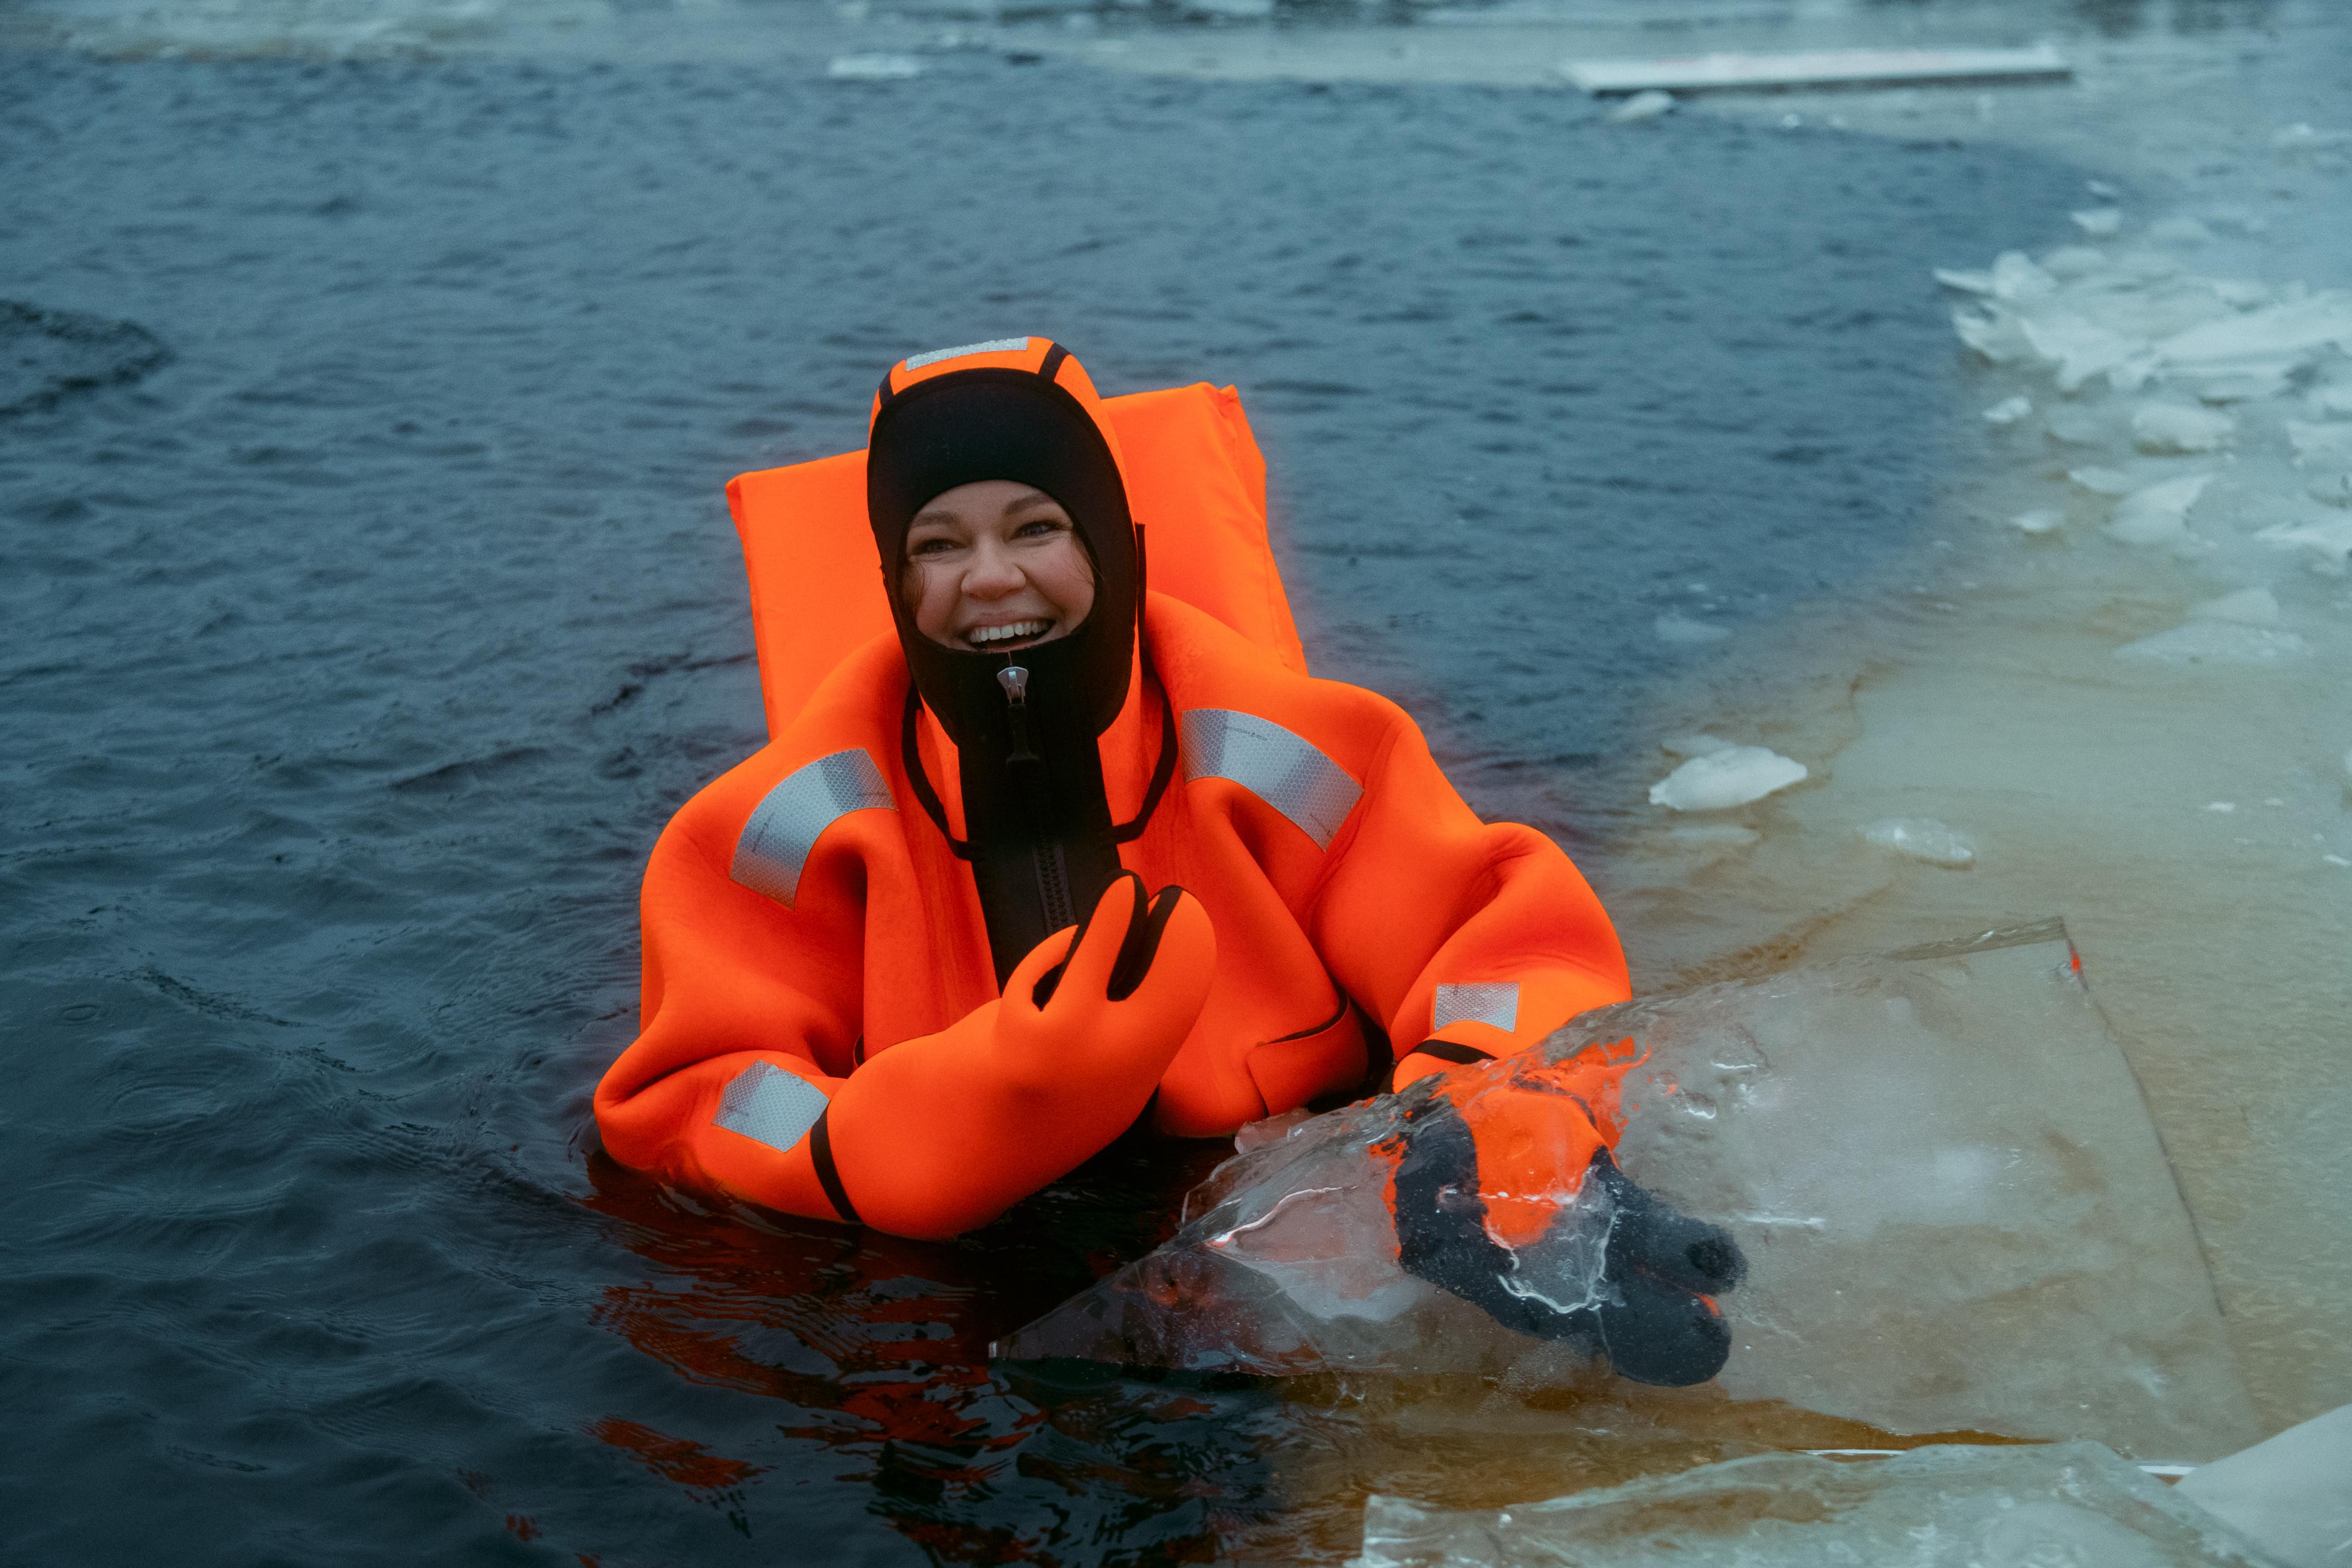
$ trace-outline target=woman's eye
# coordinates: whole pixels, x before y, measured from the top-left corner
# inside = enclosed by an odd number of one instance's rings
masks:
[[[1051,518],[1038,518],[1022,524],[1016,530],[1017,537],[1041,538],[1065,531],[1070,526],[1058,519]]]

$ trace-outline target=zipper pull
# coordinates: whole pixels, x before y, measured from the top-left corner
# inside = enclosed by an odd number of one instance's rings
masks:
[[[1005,693],[1013,721],[1013,747],[1007,758],[1008,762],[1040,761],[1030,746],[1026,697],[1029,671],[1024,666],[1009,664],[997,673],[997,680]]]

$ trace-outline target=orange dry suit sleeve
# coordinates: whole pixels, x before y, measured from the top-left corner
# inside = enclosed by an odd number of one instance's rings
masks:
[[[1545,835],[1522,824],[1481,822],[1444,776],[1415,724],[1385,703],[1392,721],[1366,776],[1356,814],[1338,842],[1309,915],[1309,935],[1337,980],[1383,1025],[1398,1051],[1397,1088],[1451,1061],[1477,1061],[1518,1051],[1586,1009],[1628,999],[1631,994],[1624,959],[1612,925],[1594,894],[1567,855]]]
[[[693,802],[656,848],[645,886],[647,986],[644,1031],[599,1083],[594,1110],[608,1149],[617,1159],[684,1187],[812,1218],[850,1220],[912,1238],[944,1238],[978,1226],[1099,1151],[1136,1119],[1200,1011],[1214,966],[1214,939],[1199,901],[1171,886],[1149,902],[1131,873],[1114,882],[1083,926],[1049,936],[1015,970],[1003,993],[934,1035],[902,1041],[850,1067],[861,979],[854,965],[825,960],[861,950],[863,932],[824,930],[827,918],[848,923],[855,910],[788,909],[730,881],[698,839]]]

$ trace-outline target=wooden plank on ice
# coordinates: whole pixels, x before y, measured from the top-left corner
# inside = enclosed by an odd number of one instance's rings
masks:
[[[1768,53],[1718,53],[1673,58],[1570,59],[1558,68],[1573,85],[1597,97],[1617,97],[1652,89],[1681,94],[1813,89],[2066,81],[2072,68],[2053,47],[2044,45],[2025,48],[1937,49],[1863,49]]]

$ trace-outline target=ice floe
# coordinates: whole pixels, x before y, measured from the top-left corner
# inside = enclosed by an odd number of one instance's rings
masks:
[[[1760,746],[1734,746],[1690,758],[1649,789],[1649,802],[1680,811],[1723,810],[1748,804],[1806,779],[1810,770],[1803,765]]]
[[[1811,1568],[1832,1563],[1941,1568],[2050,1564],[2052,1568],[2269,1568],[2262,1552],[2221,1519],[2095,1442],[2021,1447],[1936,1445],[1883,1457],[1835,1458],[1802,1453],[1755,1454],[1670,1475],[1495,1510],[1452,1511],[1376,1494],[1366,1501],[1362,1551],[1353,1568],[1531,1568],[1570,1563],[1601,1568]]]
[[[2056,508],[2032,508],[2007,518],[2010,525],[2029,535],[2046,535],[2055,532],[2063,523],[2063,514]]]

